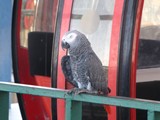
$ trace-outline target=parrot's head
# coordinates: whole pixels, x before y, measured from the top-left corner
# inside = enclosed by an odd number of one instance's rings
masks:
[[[77,49],[82,48],[86,46],[90,45],[90,43],[86,37],[85,35],[80,32],[76,30],[74,30],[66,32],[62,38],[62,43],[61,44],[63,49],[68,49],[70,51]]]

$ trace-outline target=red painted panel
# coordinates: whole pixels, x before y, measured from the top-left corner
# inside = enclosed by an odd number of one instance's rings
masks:
[[[65,32],[67,32],[69,29],[70,21],[72,6],[72,0],[65,0],[64,3],[64,5],[62,17],[61,29],[60,33],[59,48],[58,63],[58,67],[57,82],[57,88],[65,89],[65,80],[62,72],[61,65],[61,58],[66,54],[66,50],[65,52],[61,47],[61,39]],[[58,120],[65,120],[65,101],[63,100],[58,99],[57,102],[57,106]]]
[[[130,93],[131,97],[136,98],[136,74],[137,66],[138,52],[139,42],[140,26],[142,14],[142,12],[144,0],[139,0],[137,12],[135,25],[134,36],[133,44],[132,53],[132,58],[131,73],[131,78],[130,87],[131,85],[130,89]],[[131,108],[130,115],[130,119],[132,120],[136,120],[136,110],[132,109]]]
[[[112,29],[111,37],[110,48],[110,54],[108,70],[108,82],[109,86],[111,89],[110,97],[111,96],[116,96],[116,92],[117,88],[116,89],[117,83],[117,78],[118,62],[118,53],[120,52],[118,52],[120,36],[120,31],[122,16],[122,12],[123,8],[124,0],[117,0],[115,1],[114,16],[113,14]],[[111,107],[111,114],[108,115],[108,120],[116,120],[116,107]]]

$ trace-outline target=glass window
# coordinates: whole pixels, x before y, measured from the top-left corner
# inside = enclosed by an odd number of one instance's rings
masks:
[[[145,0],[144,5],[142,16],[141,27],[141,31],[140,38],[143,39],[156,40],[160,40],[160,1],[158,0]]]
[[[142,14],[141,26],[140,31],[140,41],[138,57],[138,63],[137,78],[137,82],[144,82],[159,81],[160,79],[160,40],[160,1],[158,0],[145,0]]]
[[[91,45],[93,49],[96,53],[102,62],[102,63],[104,66],[108,66],[109,59],[110,39],[111,35],[112,19],[114,7],[114,0],[110,1],[111,0],[74,0],[72,12],[70,27],[70,30],[74,30],[75,29],[80,31],[84,33],[87,37],[91,43]]]

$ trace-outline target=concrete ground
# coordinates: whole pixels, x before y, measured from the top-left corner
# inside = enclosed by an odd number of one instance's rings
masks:
[[[10,93],[11,103],[11,105],[9,111],[9,120],[22,120],[22,119],[19,107],[16,94],[14,93]],[[12,73],[11,77],[11,81],[14,82],[14,78]]]
[[[12,102],[11,107],[9,110],[9,120],[22,120],[21,113],[20,112],[18,103],[13,103]]]

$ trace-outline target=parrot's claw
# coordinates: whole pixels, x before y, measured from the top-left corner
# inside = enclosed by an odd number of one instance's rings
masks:
[[[77,95],[77,92],[79,88],[74,88],[70,90],[65,93],[65,97],[67,95],[75,95],[73,96]]]
[[[81,89],[79,90],[75,93],[76,95],[79,94],[83,93],[94,94],[98,94],[98,91],[93,91],[85,89]]]
[[[66,93],[69,94],[75,94],[81,89],[77,88],[74,88],[70,90]]]
[[[70,90],[66,93],[68,94],[72,94],[77,95],[83,93],[94,94],[98,94],[98,91],[92,91],[85,89],[78,88],[74,88]]]

